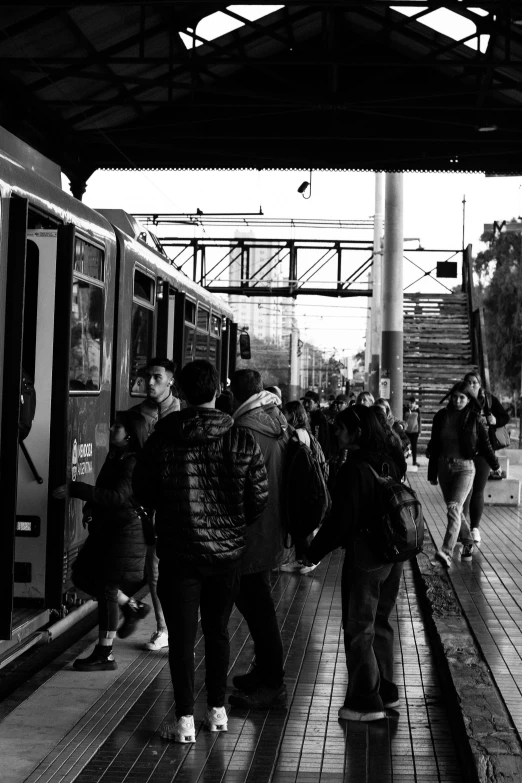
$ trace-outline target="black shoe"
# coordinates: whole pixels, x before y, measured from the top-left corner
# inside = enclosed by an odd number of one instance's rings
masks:
[[[117,636],[120,638],[127,638],[135,631],[139,621],[146,617],[151,610],[151,607],[144,603],[135,601],[134,598],[120,608],[124,617],[124,621],[117,630]]]
[[[247,693],[239,691],[229,696],[229,703],[234,706],[250,709],[287,709],[287,691],[284,684],[277,688],[273,688],[263,685],[254,691]]]
[[[473,552],[474,549],[473,544],[468,544],[463,547],[461,555],[461,561],[470,561],[472,560]]]
[[[80,671],[107,671],[116,670],[118,666],[112,652],[112,646],[108,647],[99,645],[96,645],[91,655],[85,658],[74,661],[73,668]]]
[[[249,693],[258,689],[262,684],[261,676],[258,669],[254,666],[248,673],[241,675],[237,675],[232,678],[232,683],[236,689],[245,693]]]

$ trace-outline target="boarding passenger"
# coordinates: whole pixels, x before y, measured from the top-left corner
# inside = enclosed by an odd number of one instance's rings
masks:
[[[311,390],[306,392],[301,401],[308,415],[312,434],[314,435],[320,444],[327,461],[332,455],[330,426],[327,418],[320,409],[320,399],[319,394]]]
[[[376,526],[381,513],[375,477],[368,464],[381,475],[385,464],[389,474],[399,481],[405,474],[406,464],[400,447],[383,426],[378,410],[355,404],[342,411],[336,419],[340,451],[347,450],[348,456],[338,473],[333,495],[331,512],[309,547],[306,562],[317,563],[328,553],[341,546],[346,549],[341,584],[343,631],[349,682],[344,703],[338,713],[340,719],[367,722],[386,717],[385,709],[399,706],[398,689],[394,682],[393,631],[389,619],[396,602],[402,571],[402,563],[385,563],[371,548],[365,528]]]
[[[268,496],[267,475],[260,448],[250,433],[235,426],[232,417],[216,409],[215,402],[220,388],[219,377],[215,368],[207,360],[196,360],[185,365],[178,378],[189,407],[160,420],[144,448],[134,473],[134,490],[145,508],[155,508],[159,573],[158,592],[169,632],[169,660],[175,699],[176,722],[162,725],[161,737],[183,743],[195,741],[194,712],[194,647],[198,625],[198,608],[201,612],[201,627],[204,634],[207,699],[208,707],[204,722],[211,731],[227,731],[227,715],[224,704],[229,657],[229,639],[227,626],[240,579],[240,560],[245,548],[247,528],[265,508]]]
[[[475,475],[472,488],[466,499],[464,506],[464,512],[469,519],[473,541],[479,545],[481,541],[480,524],[484,506],[484,492],[491,470],[490,466],[483,456],[477,455],[474,460],[475,468]],[[498,398],[491,394],[487,394],[483,388],[478,373],[470,372],[465,375],[463,380],[469,385],[472,394],[479,406],[488,426],[497,429],[506,425],[510,419],[509,415],[504,408]]]
[[[428,479],[435,486],[439,481],[447,508],[447,528],[442,547],[436,552],[436,558],[446,567],[450,567],[454,547],[459,537],[463,545],[461,560],[471,562],[473,553],[473,540],[469,526],[463,510],[464,502],[472,487],[475,474],[474,460],[478,455],[482,456],[491,469],[499,473],[499,464],[490,443],[487,429],[482,419],[478,405],[468,384],[462,381],[455,384],[443,401],[449,397],[448,406],[437,412],[433,420],[431,438],[427,448],[427,454],[429,458]]]
[[[233,684],[239,691],[229,697],[229,702],[236,706],[253,708],[286,707],[287,693],[284,678],[283,646],[271,590],[270,571],[282,564],[285,558],[283,523],[284,505],[283,490],[283,475],[285,467],[285,455],[290,438],[287,421],[279,409],[280,398],[263,389],[261,377],[257,370],[237,370],[232,377],[231,388],[239,406],[234,413],[235,422],[242,431],[250,432],[261,447],[267,470],[269,487],[268,504],[260,518],[248,529],[246,549],[242,559],[240,589],[235,602],[246,621],[254,644],[255,664],[251,671],[233,678]]]
[[[151,607],[127,596],[141,586],[145,563],[148,520],[132,491],[132,475],[138,454],[146,437],[146,423],[143,417],[134,411],[118,411],[110,432],[110,449],[94,486],[78,481],[59,487],[52,494],[58,499],[73,497],[87,501],[83,511],[89,534],[73,566],[73,583],[81,590],[96,597],[98,605],[99,641],[90,656],[77,659],[72,666],[79,671],[101,671],[118,669],[112,650],[113,641],[117,633],[120,607],[125,614],[129,609],[138,620],[144,618]]]
[[[174,377],[175,369],[174,363],[167,358],[155,357],[148,362],[144,373],[147,397],[139,404],[130,410],[138,410],[146,419],[148,436],[152,433],[157,422],[172,413],[180,410],[180,402],[176,392]],[[168,647],[168,633],[165,619],[157,593],[158,571],[158,561],[155,544],[153,540],[147,548],[147,560],[146,567],[147,579],[157,626],[145,648],[152,651],[157,651]],[[136,618],[129,614],[126,618],[124,628],[120,633],[126,633],[127,627],[131,631]]]

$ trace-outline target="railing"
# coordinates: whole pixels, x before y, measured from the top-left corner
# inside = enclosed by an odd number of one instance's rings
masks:
[[[477,366],[486,390],[490,391],[490,380],[485,327],[484,308],[476,304],[477,299],[474,288],[473,279],[472,254],[472,248],[469,244],[463,252],[462,281],[462,289],[467,298],[469,323],[472,351],[472,362]]]

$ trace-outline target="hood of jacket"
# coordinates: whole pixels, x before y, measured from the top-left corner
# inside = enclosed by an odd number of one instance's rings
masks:
[[[224,436],[235,425],[232,417],[214,408],[198,407],[189,407],[183,410],[170,414],[156,424],[155,431],[162,436],[171,437],[178,442],[194,445],[216,440]]]
[[[266,437],[279,439],[288,429],[288,423],[276,404],[270,400],[267,403],[256,405],[241,412],[241,410],[249,401],[247,400],[236,412],[234,415],[235,422],[238,426],[250,429]],[[275,397],[270,393],[265,393],[270,397]]]

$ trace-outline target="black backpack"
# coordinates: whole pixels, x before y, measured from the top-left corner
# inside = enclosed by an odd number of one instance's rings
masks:
[[[376,480],[379,493],[380,507],[380,513],[371,530],[365,528],[368,543],[376,555],[386,562],[402,562],[409,559],[422,551],[424,536],[424,523],[422,507],[415,492],[407,485],[395,479],[388,474],[388,465],[384,463],[383,468],[385,475],[379,476],[372,466],[366,463]]]
[[[31,429],[35,414],[36,404],[36,394],[33,381],[31,377],[26,371],[22,369],[21,386],[21,393],[19,423],[19,441],[22,442],[28,435]]]
[[[293,541],[305,539],[320,525],[330,508],[331,503],[330,496],[322,470],[310,447],[300,441],[294,431],[288,442],[285,458],[286,465],[284,479],[284,495],[286,528]]]

